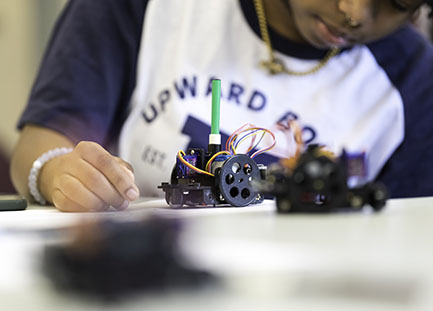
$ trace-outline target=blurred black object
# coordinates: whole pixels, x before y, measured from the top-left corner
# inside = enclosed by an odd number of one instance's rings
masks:
[[[275,196],[278,213],[323,213],[347,211],[360,211],[366,203],[371,206],[374,211],[380,211],[385,205],[388,196],[386,187],[379,183],[367,183],[361,186],[350,188],[348,185],[349,171],[361,174],[364,169],[358,157],[353,157],[345,152],[338,158],[328,156],[316,145],[310,145],[307,149],[299,158],[294,168],[288,169],[280,165],[269,172],[265,182],[256,185],[261,192]]]
[[[153,217],[142,221],[132,222],[99,221],[80,225],[72,229],[73,239],[70,243],[46,247],[43,263],[44,271],[58,289],[74,292],[107,300],[118,299],[143,290],[162,290],[176,288],[197,287],[215,279],[210,273],[191,267],[182,254],[178,241],[180,230],[178,220]]]

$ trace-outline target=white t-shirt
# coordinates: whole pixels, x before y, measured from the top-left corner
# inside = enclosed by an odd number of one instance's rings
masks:
[[[275,131],[278,145],[269,153],[256,158],[257,162],[267,164],[289,154],[293,148],[286,136],[275,129],[277,122],[296,118],[302,128],[304,141],[324,145],[338,154],[344,149],[350,152],[366,152],[367,180],[378,178],[387,184],[393,197],[433,195],[433,123],[432,99],[433,95],[433,52],[431,44],[410,27],[404,27],[388,37],[368,45],[361,45],[342,51],[316,73],[302,77],[287,75],[270,76],[257,65],[268,58],[266,45],[260,38],[253,2],[249,0],[122,0],[70,0],[55,29],[26,109],[19,124],[34,123],[57,130],[74,140],[94,140],[106,146],[117,145],[121,156],[134,166],[137,183],[143,195],[163,195],[156,185],[169,180],[178,150],[190,147],[207,147],[211,116],[211,80],[216,77],[222,81],[221,115],[221,133],[224,139],[246,122]],[[275,54],[291,70],[304,71],[316,66],[327,52],[287,40],[270,29]]]

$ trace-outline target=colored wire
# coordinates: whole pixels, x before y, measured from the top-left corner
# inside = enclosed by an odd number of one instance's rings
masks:
[[[294,140],[296,145],[296,149],[294,155],[280,160],[280,163],[285,167],[291,172],[293,172],[295,168],[298,164],[299,159],[305,147],[305,144],[302,137],[302,130],[297,121],[295,120],[290,120],[285,123],[281,123],[283,122],[277,124],[278,129],[280,130],[288,136],[290,135]]]
[[[244,128],[249,128],[254,127],[253,125],[249,124],[244,124],[244,125],[231,134],[228,139],[226,143],[225,149],[228,150],[231,145],[232,142],[238,134],[244,131]]]
[[[187,162],[183,157],[184,155],[185,157],[185,152],[182,150],[180,150],[177,155],[179,160],[185,165],[191,169],[201,174],[205,174],[213,177],[214,175],[206,171],[200,169]]]
[[[251,155],[251,158],[253,158],[272,149],[275,147],[276,143],[276,139],[274,133],[266,129],[264,129],[264,131],[272,136],[273,140],[272,144],[271,145],[267,147],[257,151]]]
[[[257,143],[253,146],[252,146],[248,152],[252,150],[256,149],[263,139],[265,137],[266,133],[267,132],[263,132],[260,138]]]
[[[247,131],[252,128],[254,128],[254,126],[250,124],[245,124],[234,132],[229,138],[226,143],[226,150],[230,151],[232,154],[236,154],[236,148],[238,147],[235,148],[234,144],[238,136],[242,133]]]
[[[236,151],[238,147],[242,142],[251,137],[252,137],[252,141],[256,141],[255,140],[258,130],[248,133],[241,138],[240,139],[236,138],[241,135],[237,135],[234,139],[232,143],[232,149],[234,154],[236,154]],[[251,149],[251,143],[250,146],[245,153],[248,154],[248,153]]]
[[[248,154],[251,150],[255,149],[260,143],[265,135],[267,133],[272,136],[272,141],[271,145],[265,148],[261,149],[252,154],[250,158],[253,158],[260,154],[270,150],[275,146],[276,142],[275,135],[270,131],[264,128],[254,126],[247,124],[242,127],[232,134],[229,138],[226,144],[226,148],[232,154],[236,154],[236,151],[240,144],[249,138],[252,138],[252,141],[246,153]],[[258,142],[254,144],[256,137],[261,134],[262,135]],[[242,136],[241,135],[243,133],[247,133]],[[237,138],[241,136],[241,137],[240,139]]]
[[[243,141],[251,136],[253,136],[252,139],[252,143],[251,143],[249,148],[247,149],[250,150],[245,153],[248,153],[251,149],[251,148],[253,145],[256,137],[256,133],[262,130],[258,129],[257,129],[251,132],[246,134],[236,142],[235,148],[237,149],[237,148]]]
[[[272,137],[272,141],[271,145],[265,148],[259,150],[253,153],[250,157],[253,158],[265,152],[270,150],[274,147],[276,143],[276,139],[274,134],[267,129],[255,126],[251,124],[245,124],[230,135],[226,142],[225,148],[226,150],[215,153],[208,161],[205,166],[205,170],[202,170],[193,165],[189,163],[184,159],[185,153],[182,149],[179,151],[177,156],[181,163],[194,171],[198,173],[203,174],[214,177],[214,175],[210,171],[212,162],[214,161],[217,156],[225,154],[228,155],[236,155],[236,150],[243,142],[249,138],[251,138],[251,142],[245,154],[247,154],[256,148],[262,141],[265,135],[268,134]],[[257,135],[261,135],[259,139],[257,141]]]
[[[227,151],[221,151],[219,152],[214,154],[209,160],[206,165],[206,171],[210,173],[211,164],[217,156],[224,154],[229,155],[231,154]]]
[[[277,125],[281,131],[282,131],[287,134],[291,133],[292,136],[296,144],[296,149],[294,157],[297,158],[299,157],[301,153],[305,146],[302,136],[302,130],[297,121],[293,120],[288,120],[287,125],[282,123],[278,123]]]

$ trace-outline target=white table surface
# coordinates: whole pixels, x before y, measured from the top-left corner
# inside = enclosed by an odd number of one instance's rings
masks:
[[[244,208],[210,208],[179,210],[168,209],[163,200],[144,200],[131,206],[127,211],[83,214],[61,213],[52,208],[31,206],[24,212],[0,212],[0,310],[93,310],[97,309],[130,310],[287,310],[401,310],[433,310],[433,198],[415,198],[417,199],[390,200],[384,210],[377,214],[369,212],[321,215],[278,215],[272,201]],[[163,294],[145,294],[121,303],[107,306],[73,297],[57,294],[40,274],[38,268],[41,249],[48,240],[37,233],[46,229],[61,228],[90,218],[109,217],[128,220],[154,213],[184,219],[185,227],[182,242],[184,250],[197,265],[213,271],[225,281],[222,287],[193,292],[175,292]]]

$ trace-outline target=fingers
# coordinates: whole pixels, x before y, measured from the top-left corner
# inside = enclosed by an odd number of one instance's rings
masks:
[[[125,161],[121,158],[117,157],[114,157],[117,162],[121,165],[126,168],[128,172],[132,173],[132,177],[133,176],[134,170],[131,164]]]
[[[60,211],[67,212],[86,212],[90,210],[90,209],[80,205],[74,201],[65,196],[61,190],[57,189],[53,191],[52,196],[52,202]]]
[[[82,182],[72,175],[66,174],[62,174],[58,179],[56,183],[57,187],[54,191],[52,197],[52,202],[59,210],[69,212],[105,211],[109,209],[110,205],[119,210],[123,210],[127,208],[130,202],[122,199],[122,203],[118,205],[110,204],[99,197],[92,191],[86,187]]]
[[[91,142],[81,142],[75,148],[73,152],[53,159],[46,164],[41,172],[40,179],[40,184],[46,198],[48,199],[60,210],[68,212],[83,212],[91,210],[104,210],[112,206],[119,210],[127,209],[130,201],[132,201],[139,197],[139,192],[134,180],[134,175],[132,172],[132,167],[126,162],[119,158],[113,156],[98,144]]]
[[[95,143],[81,143],[77,145],[75,150],[80,154],[82,158],[102,173],[118,192],[122,195],[125,200],[132,201],[136,200],[139,195],[139,191],[134,182],[133,174],[130,170],[126,170],[124,165],[119,165],[119,161],[99,145]]]
[[[74,162],[68,169],[68,171],[71,175],[73,174],[82,184],[81,188],[85,188],[91,190],[99,198],[108,205],[121,209],[123,209],[128,206],[128,201],[119,193],[105,176],[98,170],[88,162],[80,158],[79,160]]]
[[[75,177],[71,175],[67,174],[63,174],[59,179],[58,184],[59,188],[58,188],[67,199],[74,202],[77,205],[89,210],[101,211],[107,208],[108,204],[101,199],[91,191],[82,184],[82,182]],[[68,209],[68,206],[65,207]]]

